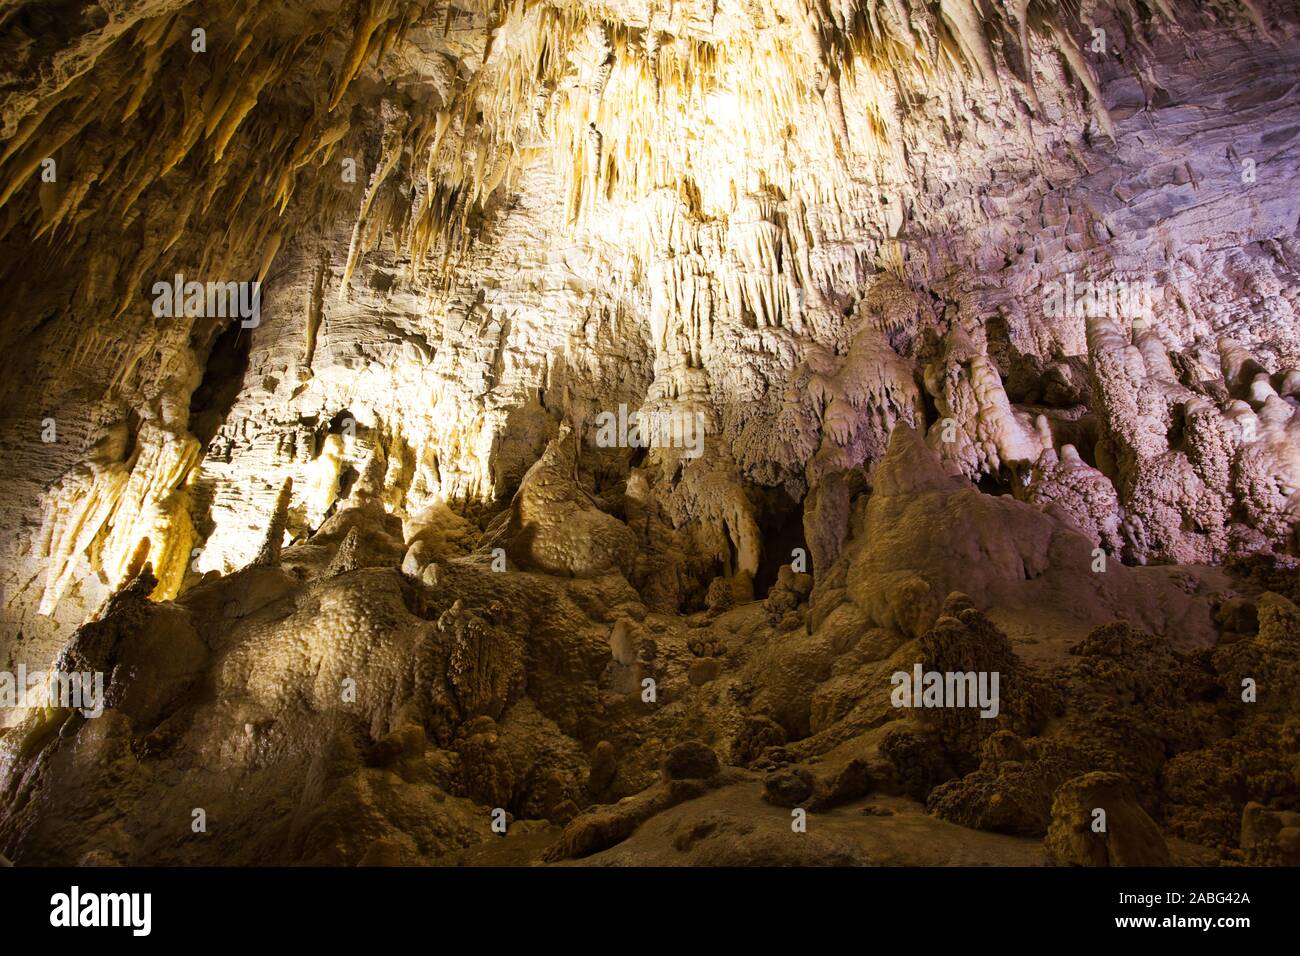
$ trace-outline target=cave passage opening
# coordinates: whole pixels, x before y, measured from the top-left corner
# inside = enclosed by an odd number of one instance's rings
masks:
[[[754,598],[761,600],[766,597],[776,581],[781,566],[792,563],[796,548],[808,554],[803,525],[803,502],[792,498],[782,490],[774,490],[764,496],[757,517],[761,536],[762,550],[753,583]]]
[[[216,338],[211,346],[200,383],[191,396],[189,415],[189,429],[202,446],[207,446],[217,434],[232,410],[240,392],[249,366],[251,339],[238,322],[232,322]]]

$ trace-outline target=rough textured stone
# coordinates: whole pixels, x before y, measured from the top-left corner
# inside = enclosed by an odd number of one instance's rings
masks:
[[[665,778],[671,780],[685,780],[709,778],[717,773],[720,767],[720,763],[715,752],[706,745],[698,741],[688,741],[674,747],[665,760],[664,767]]]
[[[1052,819],[1045,842],[1049,853],[1057,864],[1083,866],[1167,866],[1170,862],[1169,850],[1157,826],[1136,802],[1130,785],[1123,775],[1095,772],[1068,781],[1057,790],[1053,800]],[[1097,832],[1094,828],[1101,825],[1097,810],[1104,811],[1104,832]]]
[[[0,851],[19,864],[787,863],[1123,863],[1162,859],[1162,845],[1219,863],[1294,861],[1300,793],[1300,242],[1297,238],[1300,19],[1284,0],[1045,3],[547,0],[447,6],[434,0],[137,0],[0,2],[0,288],[13,308],[0,325],[0,673],[60,667],[104,674],[101,716],[60,704],[0,710]],[[999,715],[894,706],[890,680],[917,667],[1001,675]],[[818,831],[792,831],[788,808],[763,799],[766,773],[782,801],[808,781]],[[1106,841],[1077,829],[1084,802],[1115,804]],[[197,804],[222,824],[209,841],[177,841]],[[491,811],[505,810],[516,841],[492,833]],[[868,795],[891,813],[855,812]]]

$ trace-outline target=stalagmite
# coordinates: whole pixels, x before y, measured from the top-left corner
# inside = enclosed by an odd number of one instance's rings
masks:
[[[252,563],[256,566],[273,566],[279,564],[284,536],[288,523],[288,513],[291,501],[293,483],[291,478],[286,478],[277,497],[274,509],[268,523],[264,541]]]
[[[338,549],[327,571],[328,576],[334,576],[355,570],[359,566],[357,555],[359,537],[357,527],[352,527],[348,532]]]

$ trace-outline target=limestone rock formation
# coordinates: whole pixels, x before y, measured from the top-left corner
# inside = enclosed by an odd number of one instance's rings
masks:
[[[1170,861],[1168,849],[1158,828],[1137,803],[1122,777],[1113,774],[1093,773],[1069,781],[1059,788],[1054,799],[1052,824],[1048,832],[1046,843],[1050,856],[1060,864],[1096,866],[1148,866],[1167,865]]]
[[[1295,863],[1300,808],[1300,111],[1300,14],[1285,0],[863,1],[856,4],[551,0],[134,0],[130,3],[0,0],[0,284],[9,308],[0,338],[0,864],[756,865]]]

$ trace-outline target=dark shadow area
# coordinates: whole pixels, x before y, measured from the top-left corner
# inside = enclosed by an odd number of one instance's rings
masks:
[[[782,490],[774,489],[766,492],[761,501],[758,515],[762,544],[762,553],[753,583],[754,598],[764,599],[776,580],[780,566],[791,563],[793,549],[800,548],[807,552],[802,520],[803,510],[802,502],[793,500]]]
[[[241,389],[244,376],[248,368],[251,338],[238,322],[234,322],[218,335],[209,352],[203,378],[191,398],[189,418],[189,429],[204,447],[214,438],[229,414]]]

